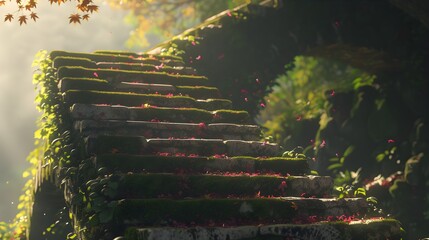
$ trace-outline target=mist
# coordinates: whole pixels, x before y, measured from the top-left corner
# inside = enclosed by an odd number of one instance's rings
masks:
[[[34,102],[36,93],[32,84],[32,74],[35,69],[30,67],[35,55],[39,50],[59,50],[89,52],[102,49],[117,50],[124,50],[124,44],[132,29],[124,23],[123,19],[127,12],[118,10],[111,10],[105,2],[95,1],[100,7],[99,12],[93,14],[88,22],[84,21],[80,24],[69,24],[68,17],[71,13],[75,13],[75,5],[69,4],[60,6],[54,5],[50,6],[47,1],[40,1],[37,10],[40,19],[36,22],[29,20],[27,25],[19,26],[18,21],[6,22],[0,22],[0,191],[2,196],[0,200],[0,221],[10,221],[16,213],[17,201],[25,181],[22,177],[22,173],[29,165],[26,161],[26,157],[34,147],[33,133],[36,129],[36,121],[40,115],[37,111]],[[3,20],[3,16],[10,12],[15,12],[15,6],[2,6],[0,10],[0,20]]]

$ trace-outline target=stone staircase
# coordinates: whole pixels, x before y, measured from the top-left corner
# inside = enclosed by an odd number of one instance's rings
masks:
[[[68,110],[64,118],[71,120],[69,127],[75,146],[80,146],[80,154],[72,153],[74,162],[68,167],[52,167],[51,171],[41,171],[42,175],[37,194],[44,194],[43,181],[51,181],[64,192],[58,196],[64,198],[78,239],[176,240],[185,239],[217,239],[221,240],[256,239],[401,239],[400,224],[394,220],[379,218],[367,218],[368,204],[364,198],[349,198],[337,199],[332,196],[333,182],[330,177],[311,175],[305,156],[281,157],[284,150],[278,145],[260,141],[260,128],[252,122],[247,112],[232,109],[231,101],[225,99],[206,77],[197,75],[195,70],[185,66],[184,62],[178,57],[103,51],[92,53],[77,53],[54,51],[49,54],[56,72],[59,91],[63,98],[62,105]],[[63,177],[68,170],[77,172],[71,177]],[[34,213],[32,226],[37,223],[38,216]],[[33,231],[33,239],[38,239],[38,233]]]

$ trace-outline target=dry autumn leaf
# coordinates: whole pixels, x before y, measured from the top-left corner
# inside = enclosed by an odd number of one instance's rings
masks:
[[[6,22],[7,21],[11,22],[13,20],[11,19],[15,19],[14,18],[12,14],[7,14],[5,17],[4,21]]]
[[[36,13],[32,12],[30,15],[30,18],[34,20],[34,21],[38,20],[36,19],[39,18]]]
[[[80,25],[81,16],[78,14],[71,14],[69,18],[69,23],[79,23]]]
[[[5,0],[1,0],[0,2],[0,6],[1,6],[5,5],[6,1]]]
[[[88,21],[90,17],[89,14],[86,14],[82,16],[83,21],[84,20],[87,20]]]
[[[24,22],[24,24],[28,23],[26,22],[27,20],[27,16],[23,15],[21,15],[18,20],[21,26]]]
[[[87,8],[91,13],[99,11],[98,10],[98,6],[96,5],[88,5]]]

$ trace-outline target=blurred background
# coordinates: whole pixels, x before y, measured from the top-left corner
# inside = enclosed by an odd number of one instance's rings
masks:
[[[220,76],[210,77],[225,96],[231,98],[237,108],[247,110],[264,129],[264,140],[281,144],[288,150],[301,146],[313,169],[324,175],[333,176],[336,186],[347,190],[347,196],[352,196],[355,189],[364,188],[369,196],[375,196],[380,200],[376,210],[401,220],[411,239],[428,235],[429,209],[429,84],[427,78],[429,71],[429,3],[425,0],[355,1],[345,4],[339,1],[328,1],[335,6],[326,7],[326,2],[314,1],[283,1],[296,11],[289,12],[291,21],[274,22],[269,24],[282,28],[289,23],[293,32],[267,30],[266,23],[258,30],[254,25],[228,31],[223,28],[219,37],[208,46],[186,40],[183,44],[193,45],[182,56],[187,60],[202,55],[202,60],[190,64],[202,71],[222,61],[229,71],[218,71]],[[35,91],[32,82],[32,61],[39,50],[59,50],[86,52],[97,50],[119,50],[144,51],[201,22],[210,16],[246,3],[262,1],[256,0],[118,0],[94,1],[99,7],[98,13],[91,14],[88,22],[80,18],[81,24],[70,24],[68,17],[77,11],[74,0],[60,6],[43,1],[36,7],[39,18],[35,24],[30,18],[27,24],[19,25],[19,14],[13,4],[0,5],[0,21],[9,13],[15,14],[13,22],[0,22],[0,221],[10,221],[16,212],[16,204],[24,182],[22,174],[27,167],[26,157],[33,148],[33,133],[36,129],[36,121],[39,115],[34,104]],[[325,33],[334,38],[332,46],[325,46],[321,37]],[[303,51],[316,35],[316,48],[308,52]],[[286,66],[278,61],[288,54],[293,55]],[[291,48],[284,55],[278,53],[280,47]],[[273,70],[256,73],[254,69],[263,67]],[[271,41],[278,38],[284,40],[276,47]],[[223,46],[213,47],[224,37]],[[215,56],[212,63],[209,59],[208,54]],[[224,56],[224,48],[232,54]],[[294,40],[285,44],[284,39]],[[266,35],[260,33],[261,28]]]

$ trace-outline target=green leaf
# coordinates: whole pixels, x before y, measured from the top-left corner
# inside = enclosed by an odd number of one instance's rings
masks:
[[[386,155],[383,153],[381,153],[376,156],[376,161],[378,162],[382,162],[384,160]]]
[[[337,169],[343,167],[343,164],[339,163],[334,163],[336,164],[333,164],[327,167],[329,168],[326,169],[331,170]]]

